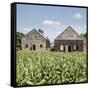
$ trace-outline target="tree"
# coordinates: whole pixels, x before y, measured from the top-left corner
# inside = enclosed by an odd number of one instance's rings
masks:
[[[87,33],[83,33],[85,34],[81,33],[80,36],[83,38],[87,38]]]
[[[17,32],[16,35],[16,41],[17,39],[16,44],[16,48],[17,50],[21,49],[21,40],[24,35],[23,33]]]
[[[85,39],[86,37],[87,39],[87,33],[86,33],[83,35]]]
[[[39,29],[39,32],[42,34],[44,34],[44,31],[41,29]]]

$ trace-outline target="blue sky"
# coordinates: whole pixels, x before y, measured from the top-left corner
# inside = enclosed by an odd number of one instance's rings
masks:
[[[17,31],[19,32],[23,32],[24,34],[29,32],[30,31],[34,28],[38,30],[39,28],[43,30],[46,37],[50,37],[48,38],[52,41],[51,42],[66,28],[70,25],[71,26],[75,29],[74,30],[80,34],[81,33],[85,33],[86,31],[86,8],[82,8],[66,7],[60,7],[56,6],[56,7],[51,6],[47,6],[33,5],[21,4],[17,4]]]

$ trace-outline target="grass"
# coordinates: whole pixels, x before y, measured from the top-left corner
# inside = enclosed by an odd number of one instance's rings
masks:
[[[86,53],[84,52],[77,52],[67,53],[61,52],[63,53],[59,52],[38,52],[22,51],[17,51],[16,72],[16,81],[18,86],[33,85],[39,85],[56,84],[71,83],[86,82],[87,80],[87,66]]]

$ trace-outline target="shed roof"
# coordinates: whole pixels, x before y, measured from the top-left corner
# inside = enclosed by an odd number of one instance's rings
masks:
[[[68,26],[62,33],[57,36],[55,40],[81,40],[82,39],[78,33],[70,26]]]

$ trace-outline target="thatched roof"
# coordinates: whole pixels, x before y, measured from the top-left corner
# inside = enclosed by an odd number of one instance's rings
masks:
[[[81,40],[81,38],[79,34],[70,26],[68,26],[61,34],[57,36],[55,40]]]

